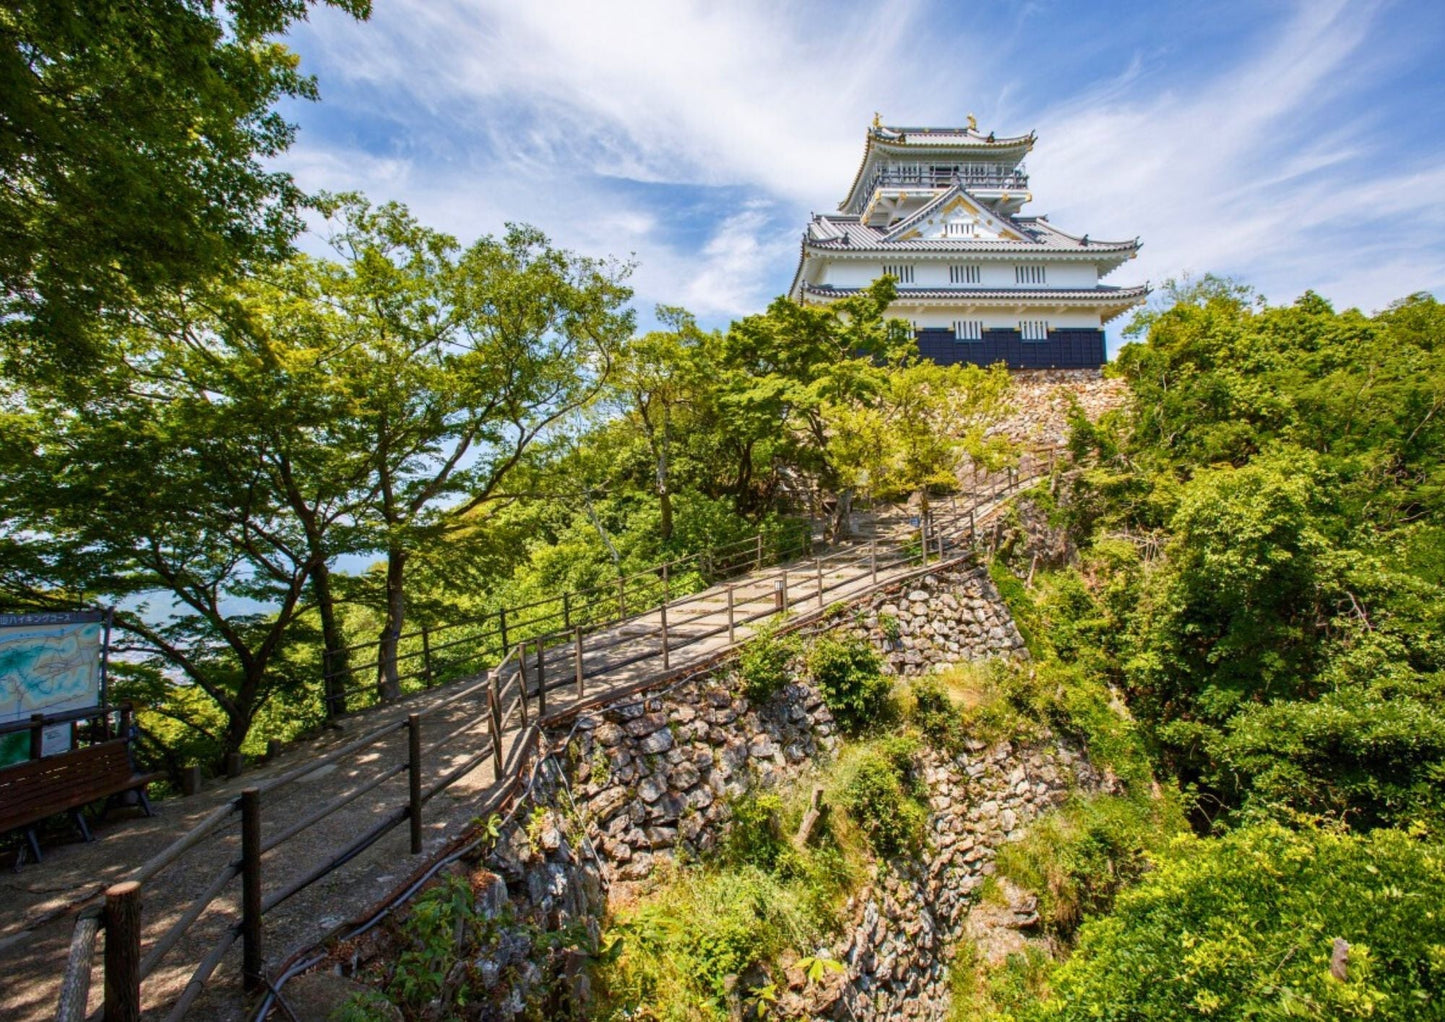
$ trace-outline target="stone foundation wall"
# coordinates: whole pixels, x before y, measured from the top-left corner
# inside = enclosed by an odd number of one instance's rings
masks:
[[[899,861],[852,900],[853,924],[833,949],[833,958],[848,964],[848,980],[829,1010],[829,1018],[945,1020],[949,1009],[949,962],[978,889],[993,871],[997,852],[1005,843],[1022,838],[1029,823],[1066,800],[1071,791],[1099,789],[1102,780],[1080,751],[1062,742],[1046,740],[1021,749],[1006,743],[949,758],[925,754],[925,776],[931,796],[929,853],[923,861]],[[807,1004],[806,992],[791,991],[799,1009]],[[1038,920],[1023,918],[1016,923],[1025,927]]]
[[[795,682],[762,706],[752,706],[721,670],[581,716],[568,731],[548,736],[556,755],[542,763],[531,791],[481,864],[499,879],[478,886],[487,914],[507,921],[470,970],[485,981],[475,1018],[518,1018],[526,999],[549,999],[555,1013],[568,999],[585,1000],[587,979],[580,954],[542,951],[536,932],[583,926],[594,938],[606,902],[645,882],[662,860],[705,855],[725,837],[730,823],[729,799],[748,791],[788,784],[835,750],[839,741],[831,715],[816,689]],[[787,961],[775,1016],[787,1018],[944,1019],[948,1009],[948,962],[970,906],[1002,843],[1017,839],[1039,814],[1064,800],[1071,788],[1098,786],[1099,779],[1079,750],[1049,738],[1027,747],[976,745],[955,758],[923,753],[930,803],[928,851],[923,859],[889,862],[849,903],[849,923],[828,955],[848,968],[811,985]],[[983,570],[954,567],[875,595],[830,627],[879,641],[894,674],[919,675],[962,661],[997,655],[1027,657],[1023,643]]]
[[[901,676],[915,676],[935,672],[963,662],[1002,656],[1027,660],[1029,655],[1022,637],[984,568],[957,568],[931,574],[871,597],[864,606],[862,626],[854,631],[871,639],[883,650],[888,671]]]

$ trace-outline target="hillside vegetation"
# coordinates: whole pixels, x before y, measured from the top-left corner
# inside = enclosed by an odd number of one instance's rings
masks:
[[[1100,679],[1118,694],[1141,729],[1158,776],[1182,791],[1195,831],[1151,852],[1141,882],[1113,898],[1087,905],[1062,966],[1017,957],[1001,970],[964,969],[958,1018],[1041,1019],[1436,1019],[1445,1017],[1445,843],[1445,631],[1445,503],[1445,312],[1431,296],[1413,296],[1372,317],[1335,310],[1313,293],[1286,307],[1267,307],[1244,287],[1208,278],[1169,290],[1165,307],[1140,316],[1112,370],[1130,386],[1130,405],[1093,423],[1076,416],[1072,447],[1084,470],[1054,496],[1042,489],[1026,499],[1078,548],[1073,562],[1006,589],[1043,659],[1064,677]],[[1053,854],[1061,862],[1092,839],[1086,827],[1063,832]],[[1012,555],[1022,575],[1029,555],[1022,535]],[[1046,886],[1059,871],[1014,872]]]

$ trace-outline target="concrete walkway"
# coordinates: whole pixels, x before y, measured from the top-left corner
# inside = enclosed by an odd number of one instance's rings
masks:
[[[272,762],[193,797],[159,802],[153,818],[113,819],[95,826],[95,843],[49,844],[44,862],[0,876],[0,1017],[16,1021],[53,1018],[76,911],[107,885],[120,880],[247,788],[262,786],[408,713],[420,714],[425,788],[460,768],[488,743],[483,689],[456,700],[465,680],[351,715],[319,739],[291,746]],[[748,638],[771,617],[784,571],[789,609],[808,610],[856,597],[920,567],[917,559],[901,563],[910,531],[905,513],[872,522],[872,537],[830,549],[822,560],[803,560],[744,576],[667,605],[667,650],[663,649],[661,608],[585,636],[581,656],[588,699],[629,689],[715,657]],[[265,956],[268,970],[386,900],[439,851],[468,830],[489,793],[499,785],[490,755],[427,803],[423,814],[423,853],[412,856],[406,824],[265,915]],[[408,774],[403,770],[263,857],[263,891],[276,891],[310,871],[407,801]],[[402,727],[360,751],[265,792],[262,799],[263,836],[269,838],[327,802],[407,761],[408,733]],[[143,886],[143,954],[239,856],[239,824],[234,816]],[[181,994],[195,969],[239,915],[240,882],[232,879],[141,985],[147,1017],[161,1018]],[[244,1019],[237,943],[227,954],[188,1017],[233,1020]],[[549,685],[547,713],[554,715],[577,703],[575,644],[565,640],[545,649],[544,675]],[[504,735],[504,776],[511,772],[521,730],[514,719]],[[99,1008],[103,984],[98,958],[91,984],[91,1009]],[[979,520],[1002,504],[1002,496],[975,509]],[[534,648],[528,647],[530,684],[536,685]],[[730,593],[733,627],[728,629]]]

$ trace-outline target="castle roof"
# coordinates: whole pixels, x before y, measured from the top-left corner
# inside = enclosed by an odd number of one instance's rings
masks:
[[[993,133],[984,134],[976,129],[971,116],[968,127],[934,127],[884,126],[875,121],[866,134],[864,152],[847,196],[838,206],[843,210],[858,199],[858,192],[870,165],[880,154],[897,155],[943,155],[954,152],[963,158],[984,157],[991,160],[1018,162],[1032,149],[1036,137],[1033,132],[1023,136],[998,137]]]
[[[919,221],[950,196],[968,191],[955,187],[892,228],[863,224],[858,216],[839,214],[816,214],[804,235],[804,248],[820,252],[883,255],[902,252],[952,254],[1006,253],[1020,255],[1034,254],[1129,255],[1141,247],[1138,240],[1102,241],[1072,235],[1055,227],[1040,217],[1009,217],[976,202],[1007,233],[1016,236],[985,239],[908,237],[913,222]]]
[[[935,305],[939,302],[950,302],[965,306],[1039,307],[1052,304],[1062,307],[1085,306],[1098,311],[1105,322],[1123,313],[1148,297],[1151,288],[1146,284],[1129,287],[1098,285],[1091,288],[988,288],[966,287],[934,288],[897,288],[894,305],[906,307],[911,304]],[[825,301],[848,297],[861,292],[866,288],[817,285],[802,282],[801,293],[811,299]]]

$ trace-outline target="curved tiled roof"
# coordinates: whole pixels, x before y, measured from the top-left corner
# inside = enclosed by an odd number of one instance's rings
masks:
[[[897,300],[918,299],[932,300],[963,299],[978,301],[1084,301],[1131,302],[1145,298],[1150,292],[1150,287],[1146,284],[1129,287],[1098,286],[1093,288],[1018,288],[1006,289],[967,287],[945,288],[896,288]],[[819,298],[839,298],[851,296],[867,289],[858,287],[832,287],[804,283],[801,287],[802,293]]]
[[[943,128],[878,126],[869,128],[866,135],[864,151],[853,180],[844,199],[839,208],[845,207],[858,187],[875,144],[910,149],[925,150],[931,148],[961,148],[988,151],[1005,151],[1016,148],[1031,149],[1036,137],[1032,131],[1028,135],[999,138],[992,134],[985,135],[973,128],[963,127]]]
[[[1125,241],[1096,241],[1070,235],[1037,218],[1013,218],[1000,216],[995,212],[996,217],[1029,240],[971,240],[959,238],[921,239],[890,241],[885,239],[891,229],[862,224],[857,216],[835,215],[817,215],[804,236],[804,248],[825,252],[874,252],[891,253],[904,251],[960,253],[981,252],[1097,252],[1102,254],[1134,251],[1140,247],[1137,239]]]

